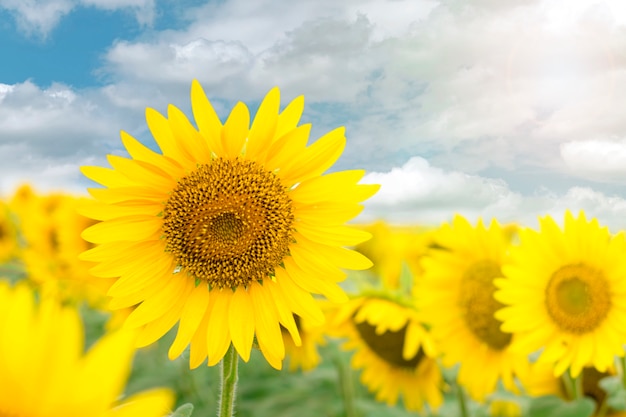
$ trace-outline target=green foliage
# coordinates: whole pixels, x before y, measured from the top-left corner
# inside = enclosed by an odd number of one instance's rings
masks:
[[[623,384],[622,377],[620,376],[609,376],[600,380],[599,384],[602,389],[604,389],[607,394],[606,402],[609,407],[614,410],[626,410],[626,389]]]
[[[566,402],[559,398],[554,396],[542,396],[534,399],[530,405],[528,415],[535,417],[590,417],[593,413],[595,406],[594,401],[588,398],[584,398],[574,401]]]
[[[192,414],[194,408],[192,404],[188,403],[186,403],[177,408],[170,416],[171,417],[190,417]]]

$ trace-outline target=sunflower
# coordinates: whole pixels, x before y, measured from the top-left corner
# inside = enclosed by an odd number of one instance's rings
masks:
[[[536,362],[531,365],[531,371],[523,378],[519,381],[523,388],[526,394],[532,397],[547,396],[556,396],[566,401],[570,401],[576,398],[574,391],[574,381],[570,379],[555,377],[552,364],[545,362]],[[605,372],[601,372],[593,367],[584,367],[580,375],[583,381],[577,381],[580,385],[580,394],[594,401],[596,407],[594,415],[610,417],[615,417],[625,415],[626,413],[611,408],[607,393],[600,384],[601,380],[607,377],[616,377],[616,369],[612,366]]]
[[[504,262],[509,244],[509,236],[494,219],[487,228],[480,220],[475,228],[462,216],[456,215],[451,224],[444,224],[437,233],[435,246],[423,260],[424,273],[416,286],[416,300],[423,320],[428,324],[442,354],[442,361],[445,366],[460,364],[458,382],[467,389],[468,394],[477,401],[482,401],[496,389],[497,384],[500,379],[506,389],[515,389],[514,376],[526,372],[527,357],[510,349],[513,336],[500,330],[500,323],[493,315],[502,305],[492,297],[495,291],[494,279],[501,276],[501,266]]]
[[[0,200],[0,264],[13,260],[17,256],[18,250],[18,235],[14,217],[7,204]]]
[[[283,327],[281,327],[285,348],[286,356],[289,360],[289,371],[295,371],[299,369],[306,371],[314,369],[320,363],[321,358],[317,348],[320,345],[325,345],[324,330],[324,325],[315,324],[296,315],[294,317],[301,341],[301,345],[296,345],[290,333]]]
[[[373,223],[361,226],[364,230],[372,234],[372,239],[358,245],[354,248],[371,259],[374,263],[373,267],[369,270],[384,287],[390,289],[400,289],[405,266],[409,268],[413,275],[421,275],[421,269],[419,265],[419,259],[426,253],[428,246],[432,240],[433,230],[419,226],[406,226],[392,225],[384,221],[380,220]]]
[[[368,295],[357,297],[338,307],[337,311],[330,315],[331,336],[348,338],[341,348],[354,351],[351,362],[352,368],[362,370],[361,381],[370,391],[375,393],[376,400],[395,406],[401,394],[406,410],[422,410],[426,404],[433,410],[437,410],[443,401],[442,393],[443,381],[441,373],[435,358],[437,353],[429,335],[419,321],[415,309],[400,304],[393,300],[379,296]]]
[[[14,200],[20,200],[19,204],[14,204],[19,222],[23,245],[21,257],[29,277],[45,292],[51,292],[70,302],[79,302],[85,300],[93,307],[103,308],[105,304],[105,295],[114,280],[97,278],[87,272],[95,264],[77,259],[79,254],[93,246],[80,237],[83,229],[95,222],[78,214],[77,207],[84,198],[62,193],[38,194],[27,187],[16,193]]]
[[[146,391],[127,398],[122,403],[118,400],[130,371],[134,349],[134,335],[130,332],[119,332],[106,335],[95,343],[87,353],[83,353],[83,329],[78,312],[72,308],[62,307],[53,298],[44,298],[38,305],[33,294],[24,283],[11,287],[5,282],[0,281],[0,385],[2,392],[0,399],[0,416],[52,417],[57,416],[131,417],[139,415],[147,417],[165,416],[173,403],[173,393],[162,388]]]
[[[322,175],[342,153],[346,141],[343,128],[335,129],[307,147],[310,124],[298,126],[304,103],[302,97],[296,98],[279,114],[279,90],[275,87],[264,98],[251,126],[249,112],[245,104],[239,102],[222,125],[198,82],[194,80],[191,90],[192,110],[198,129],[193,126],[179,109],[169,105],[167,118],[150,108],[146,112],[147,125],[163,153],[155,153],[122,131],[122,140],[131,158],[109,155],[108,160],[112,167],[82,167],[83,174],[107,188],[89,189],[96,201],[83,209],[82,213],[101,222],[86,229],[82,237],[98,246],[82,254],[83,259],[99,263],[91,271],[94,275],[118,278],[110,290],[112,309],[140,304],[124,323],[127,328],[141,328],[138,344],[144,346],[157,340],[178,322],[178,332],[169,352],[170,359],[176,358],[190,344],[190,367],[198,367],[206,357],[210,366],[218,363],[232,343],[244,361],[248,361],[254,337],[272,367],[280,368],[284,350],[280,325],[288,330],[298,346],[301,342],[293,314],[316,323],[323,323],[324,317],[311,293],[322,294],[334,302],[348,299],[338,283],[347,276],[340,268],[365,269],[372,265],[366,257],[343,247],[357,244],[369,238],[369,234],[345,224],[362,210],[360,203],[378,191],[379,186],[357,184],[365,172],[360,170],[343,171]]]
[[[585,366],[592,366],[603,373],[612,365],[616,356],[623,356],[626,339],[626,314],[619,306],[626,305],[626,257],[626,242],[622,233],[612,236],[606,227],[601,227],[595,218],[588,222],[582,210],[577,219],[567,210],[563,230],[549,215],[540,219],[540,232],[528,229],[520,231],[520,245],[512,248],[510,261],[502,268],[506,277],[495,281],[500,290],[496,292],[496,298],[505,305],[495,316],[503,322],[502,330],[516,334],[516,349],[527,354],[542,349],[538,360],[554,364],[554,372],[557,377],[570,368],[571,377],[577,377]]]

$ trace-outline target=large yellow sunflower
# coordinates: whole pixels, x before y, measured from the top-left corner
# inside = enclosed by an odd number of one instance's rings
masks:
[[[354,351],[351,364],[354,369],[362,369],[361,381],[370,391],[375,393],[376,399],[389,405],[395,405],[401,395],[406,409],[418,411],[428,405],[431,410],[437,410],[443,401],[442,393],[443,383],[442,375],[435,358],[437,353],[430,336],[419,321],[415,309],[400,304],[390,299],[370,295],[357,297],[349,302],[338,307],[337,311],[331,314],[330,322],[331,326],[330,335],[348,338],[341,348]]]
[[[495,290],[494,279],[501,276],[501,268],[506,256],[510,237],[494,219],[487,228],[480,220],[475,228],[464,217],[456,215],[451,224],[444,224],[437,233],[435,240],[437,244],[421,262],[425,272],[416,285],[416,300],[423,320],[431,326],[431,331],[443,356],[442,361],[445,366],[460,364],[458,382],[465,387],[472,398],[480,402],[495,389],[500,379],[507,389],[514,389],[514,375],[526,372],[527,361],[525,355],[511,351],[512,336],[499,330],[501,324],[493,315],[502,305],[493,298]]]
[[[158,339],[178,322],[178,332],[169,352],[170,358],[176,358],[190,344],[190,365],[195,368],[208,357],[208,365],[214,365],[223,357],[231,342],[244,360],[248,361],[254,337],[268,362],[279,369],[284,353],[280,324],[290,332],[296,344],[301,343],[293,314],[318,323],[325,319],[311,293],[321,294],[334,301],[346,301],[345,294],[338,284],[347,275],[339,268],[364,269],[372,265],[366,257],[343,247],[357,244],[369,238],[369,234],[344,224],[362,210],[361,202],[375,193],[379,186],[357,184],[364,174],[362,170],[344,171],[322,175],[339,157],[345,145],[344,128],[335,129],[307,147],[310,124],[298,126],[303,107],[303,97],[296,98],[279,114],[279,90],[275,87],[264,98],[251,126],[248,108],[239,102],[222,125],[198,82],[194,80],[191,90],[192,110],[198,129],[175,106],[169,106],[167,119],[152,108],[146,111],[147,125],[163,153],[155,153],[122,131],[122,140],[131,158],[109,155],[108,160],[112,168],[82,167],[83,174],[106,187],[89,190],[97,201],[83,209],[83,213],[101,222],[85,230],[82,237],[99,245],[83,254],[83,259],[100,263],[90,271],[101,277],[120,277],[110,290],[111,307],[118,308],[139,304],[124,324],[130,328],[142,328],[138,345],[146,345]]]
[[[76,310],[61,306],[52,298],[45,298],[37,304],[34,296],[24,283],[11,288],[7,283],[0,281],[0,392],[0,416],[54,417],[58,416],[75,417],[91,416],[96,417],[154,417],[167,415],[173,403],[173,393],[162,388],[143,392],[119,401],[130,370],[134,351],[134,335],[130,332],[119,332],[107,335],[95,343],[87,353],[83,353],[84,344],[82,323]]]
[[[576,377],[585,366],[592,366],[603,373],[613,364],[615,356],[623,356],[626,339],[626,312],[620,307],[626,305],[626,242],[622,233],[612,236],[606,227],[601,227],[596,219],[587,221],[582,211],[576,219],[568,210],[565,215],[564,229],[560,228],[552,218],[548,216],[540,219],[540,232],[525,228],[520,235],[520,244],[512,249],[510,262],[502,268],[506,278],[496,280],[496,285],[500,288],[495,297],[506,306],[495,314],[503,322],[502,330],[516,334],[515,348],[522,352],[530,353],[542,349],[538,360],[555,364],[555,376],[561,375],[569,368],[572,376]]]

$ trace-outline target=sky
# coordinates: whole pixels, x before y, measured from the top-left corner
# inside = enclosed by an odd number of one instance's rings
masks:
[[[106,154],[125,155],[119,136],[120,129],[154,147],[144,119],[147,106],[164,113],[171,103],[191,117],[189,94],[192,79],[198,79],[223,121],[238,100],[247,103],[253,112],[269,89],[279,86],[283,105],[299,95],[305,95],[304,123],[313,123],[312,140],[339,126],[346,126],[347,147],[333,170],[366,169],[365,183],[381,183],[381,191],[366,203],[360,221],[383,219],[396,224],[438,225],[458,213],[475,222],[478,218],[536,226],[538,216],[551,215],[561,220],[565,210],[584,211],[615,232],[626,228],[626,109],[620,99],[626,96],[626,2],[615,0],[304,0],[289,2],[275,0],[0,0],[0,196],[10,196],[21,183],[28,182],[41,192],[62,191],[83,194],[92,184],[79,173],[80,165],[106,165]]]

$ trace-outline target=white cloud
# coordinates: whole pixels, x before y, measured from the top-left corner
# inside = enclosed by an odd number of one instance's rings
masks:
[[[381,184],[381,189],[375,196],[365,202],[365,209],[360,218],[361,222],[380,218],[397,223],[412,223],[435,225],[451,220],[455,214],[460,214],[475,222],[479,218],[488,219],[495,218],[501,222],[514,222],[533,227],[537,225],[537,217],[549,215],[560,221],[565,211],[570,210],[574,213],[584,209],[588,218],[595,217],[603,224],[607,225],[614,231],[626,229],[626,199],[619,196],[609,196],[588,187],[575,186],[562,193],[555,193],[539,187],[532,194],[526,195],[512,191],[506,182],[500,179],[487,178],[456,171],[448,171],[431,165],[422,157],[413,157],[401,167],[385,172],[372,172],[367,174],[362,182]]]
[[[581,186],[573,188],[572,176],[610,183],[623,183],[626,152],[621,141],[626,123],[617,99],[626,94],[626,35],[626,10],[619,1],[572,1],[571,9],[557,1],[490,0],[464,1],[313,0],[293,2],[232,0],[210,3],[188,10],[189,27],[118,41],[103,53],[102,78],[111,82],[102,88],[78,91],[59,85],[43,90],[29,82],[0,88],[0,143],[33,156],[23,164],[0,160],[23,173],[56,160],[63,167],[72,167],[72,155],[105,157],[101,149],[119,150],[118,129],[145,136],[144,107],[151,106],[163,111],[169,102],[189,113],[189,84],[197,77],[223,117],[235,99],[254,104],[275,84],[281,87],[284,102],[302,93],[308,101],[302,122],[314,122],[314,136],[342,124],[347,126],[348,145],[338,168],[362,167],[378,171],[368,175],[368,179],[386,184],[367,212],[437,222],[455,211],[504,219],[533,219],[536,213],[560,209],[565,202],[574,208],[586,205],[616,221],[623,200]],[[37,22],[38,4],[44,17],[62,16],[78,6],[154,11],[153,1],[143,0],[59,0],[42,3],[0,0],[0,5],[21,15],[36,13],[26,21]],[[523,186],[531,195],[512,190],[509,184],[531,180],[523,177],[527,171],[541,181]],[[416,157],[403,166],[393,169],[412,155],[428,155],[428,161]],[[485,172],[501,172],[502,178],[487,178]],[[557,184],[555,177],[570,179]]]
[[[562,159],[573,175],[597,181],[606,182],[626,183],[626,139],[616,140],[595,139],[589,140],[566,142],[561,145],[560,150]]]
[[[0,9],[5,9],[13,14],[20,29],[30,35],[35,35],[45,38],[59,23],[62,18],[78,7],[94,7],[105,10],[129,10],[134,12],[138,22],[143,25],[152,24],[154,17],[155,0],[0,0]]]
[[[43,90],[29,81],[12,85],[0,84],[0,193],[10,192],[22,181],[30,181],[41,188],[78,189],[84,182],[78,170],[80,164],[97,162],[102,163],[106,155],[119,149],[119,130],[124,129],[132,133],[145,128],[141,111],[131,111],[117,107],[99,90],[74,90],[62,84],[54,84]]]

